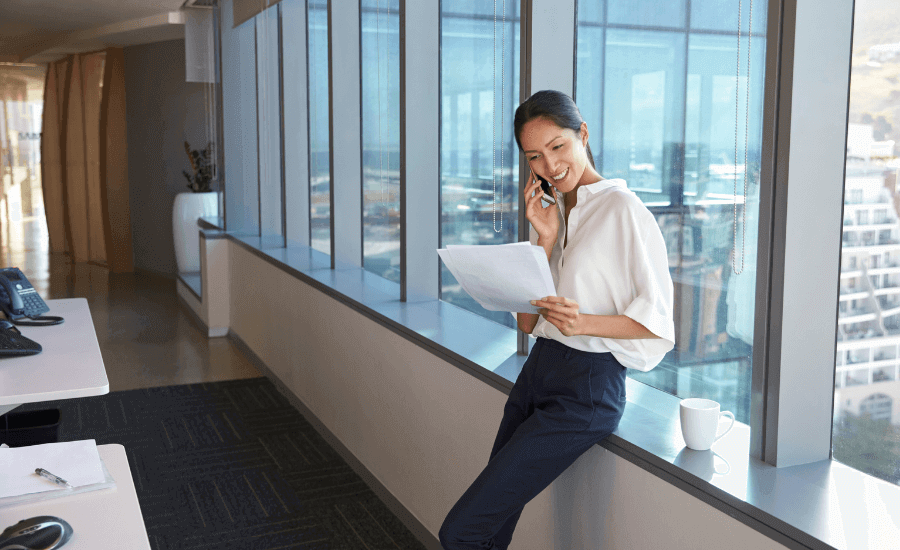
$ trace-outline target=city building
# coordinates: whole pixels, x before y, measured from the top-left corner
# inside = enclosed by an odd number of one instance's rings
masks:
[[[850,124],[846,170],[840,296],[838,315],[837,350],[835,386],[835,413],[870,414],[873,419],[888,419],[894,424],[900,424],[900,224],[897,180],[898,168],[872,161],[874,144],[871,125]]]

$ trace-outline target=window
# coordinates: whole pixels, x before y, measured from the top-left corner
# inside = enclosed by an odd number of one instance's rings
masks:
[[[309,122],[310,224],[311,248],[331,255],[330,152],[328,58],[328,25],[327,0],[308,0],[308,68],[309,90]]]
[[[629,370],[629,376],[679,397],[706,397],[720,402],[723,409],[733,411],[738,420],[749,424],[751,367],[755,300],[759,170],[765,49],[766,5],[760,1],[753,7],[752,40],[748,40],[750,2],[745,2],[738,29],[738,6],[710,1],[683,2],[578,0],[576,101],[589,127],[598,170],[606,178],[623,178],[654,214],[666,240],[670,269],[675,287],[676,346],[656,368],[646,374]]]
[[[886,38],[900,32],[900,5],[891,3],[875,6],[857,3],[855,9],[852,52],[847,155],[845,169],[845,218],[852,217],[855,208],[857,223],[890,223],[894,228],[863,233],[853,253],[860,254],[864,269],[868,267],[872,288],[860,288],[867,293],[864,311],[839,311],[838,324],[855,339],[837,338],[837,357],[856,355],[875,358],[849,373],[843,365],[836,365],[834,418],[832,445],[834,459],[877,477],[900,485],[900,411],[892,403],[900,393],[900,321],[900,282],[890,268],[896,267],[897,237],[898,210],[895,206],[897,171],[900,161],[900,125],[890,123],[887,118],[900,116],[900,103],[891,99],[899,93],[895,78],[900,72],[900,50]],[[848,254],[849,242],[843,242],[842,255]]]
[[[513,114],[519,103],[519,24],[520,2],[513,0],[505,3],[506,13],[498,2],[496,18],[491,4],[459,0],[444,0],[441,4],[441,247],[451,244],[504,244],[518,241],[519,155],[512,131]],[[488,312],[463,291],[445,266],[441,264],[441,299],[510,327],[515,327],[515,319],[507,312]]]
[[[273,6],[255,15],[256,35],[257,101],[259,166],[260,236],[264,238],[265,246],[282,246],[283,231],[281,143],[280,73],[279,69],[280,57],[279,43],[280,21],[280,6]]]
[[[42,65],[23,64],[19,65],[6,64],[0,66],[0,81],[3,85],[0,89],[0,186],[4,189],[8,220],[17,221],[34,217],[38,236],[47,234],[45,218],[41,174],[41,138],[44,103],[43,94],[46,68]],[[3,238],[12,240],[19,249],[25,249],[26,245],[22,241],[23,233],[12,230]],[[102,65],[105,54],[97,60],[100,65],[99,76],[103,74]],[[11,242],[5,242],[5,246],[12,246]]]
[[[400,283],[400,230],[399,173],[399,0],[361,0],[362,109],[363,155],[363,246],[364,268],[395,282]]]
[[[256,30],[256,19],[250,19],[233,28],[233,4],[229,1],[222,4],[221,53],[224,132],[223,139],[225,176],[227,181],[224,196],[226,230],[244,236],[258,236],[260,231],[259,170],[257,125],[258,121]]]

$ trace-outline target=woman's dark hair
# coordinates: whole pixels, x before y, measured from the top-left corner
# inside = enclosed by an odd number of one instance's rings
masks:
[[[522,151],[520,136],[523,126],[528,122],[537,118],[544,118],[552,122],[561,128],[569,128],[580,134],[581,125],[584,121],[580,112],[572,98],[561,92],[553,90],[542,90],[532,95],[516,109],[514,120],[514,134],[518,147]],[[585,144],[588,161],[596,168],[589,144]]]

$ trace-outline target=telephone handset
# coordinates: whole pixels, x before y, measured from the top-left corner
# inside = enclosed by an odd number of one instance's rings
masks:
[[[532,171],[532,173],[540,182],[540,186],[543,192],[542,200],[550,205],[556,205],[555,194],[552,188],[547,180],[538,175]],[[527,181],[526,186],[529,185]]]
[[[16,325],[29,326],[45,326],[63,323],[63,318],[55,316],[41,316],[50,310],[23,273],[16,267],[0,269],[0,306],[6,314],[7,318]],[[29,321],[24,320],[26,317]]]

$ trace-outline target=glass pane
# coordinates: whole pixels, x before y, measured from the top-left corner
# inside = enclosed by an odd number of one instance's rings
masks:
[[[851,66],[851,78],[845,173],[845,195],[836,352],[833,442],[833,458],[864,472],[900,485],[900,230],[897,201],[897,186],[900,173],[900,123],[900,44],[894,43],[900,28],[900,3],[887,3],[877,7],[857,2],[855,9]]]
[[[259,125],[258,135],[259,143],[260,234],[264,239],[264,246],[283,246],[282,186],[281,165],[281,136],[279,118],[279,54],[278,47],[279,8],[275,6],[265,10],[255,16],[257,53],[256,59],[257,81],[257,105]]]
[[[748,424],[755,297],[759,167],[765,38],[754,36],[748,79],[746,18],[738,55],[737,13],[732,26],[715,35],[672,30],[673,21],[683,21],[684,3],[647,0],[635,3],[609,3],[608,24],[578,24],[576,99],[589,128],[599,170],[605,178],[623,178],[654,214],[666,241],[670,270],[675,287],[676,347],[649,373],[629,370],[628,376],[679,397],[702,397],[715,400]],[[578,13],[586,12],[597,0],[579,0]],[[739,7],[715,8],[725,14]],[[758,9],[763,29],[765,12]],[[735,61],[741,57],[740,75]]]
[[[608,29],[606,33],[606,55],[604,87],[617,92],[605,95],[602,140],[598,144],[603,150],[602,175],[607,178],[625,178],[630,188],[649,205],[663,206],[672,202],[672,184],[679,180],[681,174],[672,174],[677,166],[675,157],[683,140],[684,114],[684,79],[685,33],[677,33],[624,29]]]
[[[733,218],[732,202],[735,194],[742,195],[744,154],[757,161],[760,148],[763,86],[750,85],[748,98],[748,77],[744,69],[738,78],[734,68],[736,44],[735,36],[701,34],[690,36],[685,136],[684,199],[685,203],[721,211],[727,225]],[[760,83],[764,77],[764,62],[765,38],[753,38],[750,53],[752,57],[750,83]],[[747,53],[748,41],[744,36],[741,43],[741,52]],[[745,137],[750,138],[745,152],[743,142]],[[749,117],[745,108],[749,98]]]
[[[28,250],[38,246],[25,240],[30,239],[47,242],[48,233],[44,210],[41,174],[41,137],[44,106],[44,90],[46,69],[44,65],[26,65],[0,64],[0,187],[6,192],[0,203],[6,221],[26,223],[5,223],[0,234],[0,245],[5,250]],[[36,268],[47,269],[47,255],[36,254],[33,258],[40,264]],[[13,265],[20,262],[21,258],[7,256],[7,261]]]
[[[309,109],[310,139],[310,200],[311,248],[330,255],[331,247],[330,168],[328,70],[328,37],[327,0],[308,0]]]
[[[579,2],[577,6],[577,18],[580,23],[591,23],[598,24],[603,23],[605,12],[605,0],[595,0],[590,2]]]
[[[361,49],[362,61],[363,201],[363,240],[364,268],[395,282],[400,283],[399,158],[399,0],[361,0],[362,38]]]
[[[259,218],[259,180],[256,72],[256,44],[255,21],[251,19],[236,27],[232,27],[232,14],[231,1],[222,6],[221,42],[222,94],[223,126],[226,130],[223,137],[225,187],[224,199],[225,221],[227,230],[241,236],[258,236],[260,231]]]
[[[607,16],[609,24],[620,24],[642,26],[685,27],[685,0],[631,0],[627,2],[620,1],[608,2],[608,12]],[[596,1],[579,0],[579,7]]]
[[[691,0],[691,8],[690,25],[692,29],[700,29],[732,31],[738,27],[738,20],[741,19],[741,28],[746,30],[752,17],[753,35],[766,33],[766,11],[768,7],[766,2],[746,0],[738,2],[723,2],[719,0]]]
[[[518,151],[512,131],[513,116],[519,101],[519,2],[506,2],[506,17],[499,2],[496,28],[490,4],[459,0],[446,0],[442,3],[441,36],[441,246],[452,244],[500,244],[518,241]],[[515,327],[515,320],[508,312],[488,312],[463,291],[445,266],[441,264],[441,299],[510,327]],[[490,12],[485,13],[483,5],[489,6]]]

